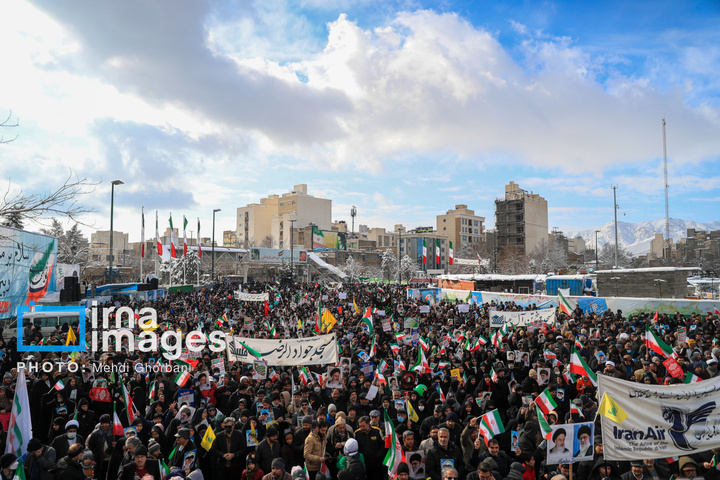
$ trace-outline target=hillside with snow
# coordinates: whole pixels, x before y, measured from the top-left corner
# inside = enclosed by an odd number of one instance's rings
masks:
[[[650,245],[656,233],[665,233],[665,219],[636,223],[618,222],[618,242],[634,256],[641,255],[650,252]],[[587,248],[595,248],[595,230],[600,230],[597,237],[599,248],[608,243],[614,244],[615,238],[614,222],[611,221],[599,227],[577,231],[571,231],[564,234],[569,238],[581,237],[585,240]],[[682,238],[686,238],[687,228],[693,228],[697,230],[711,231],[720,229],[720,221],[704,223],[670,218],[670,235],[674,242],[678,242]]]

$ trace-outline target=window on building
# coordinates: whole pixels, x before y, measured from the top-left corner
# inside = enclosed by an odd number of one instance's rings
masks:
[[[474,226],[478,226],[478,221],[476,220],[474,220],[473,223]]]
[[[467,236],[463,235],[464,236],[461,236],[462,241],[465,242],[467,241]]]
[[[474,230],[474,234],[478,234],[478,230],[476,227]]]

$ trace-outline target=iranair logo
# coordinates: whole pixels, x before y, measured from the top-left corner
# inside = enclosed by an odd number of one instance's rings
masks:
[[[687,438],[686,434],[690,428],[696,425],[705,423],[707,419],[716,407],[716,403],[713,401],[704,404],[696,409],[689,411],[685,411],[675,407],[661,407],[663,419],[669,423],[668,435],[678,449],[689,451],[696,450],[700,442],[696,441],[692,438]]]

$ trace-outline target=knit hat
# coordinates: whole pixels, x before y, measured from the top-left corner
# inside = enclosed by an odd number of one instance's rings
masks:
[[[453,412],[451,412],[447,415],[446,420],[447,421],[451,421],[458,422],[458,418],[456,414]]]
[[[402,473],[410,474],[409,469],[409,468],[407,464],[408,463],[402,462],[398,465],[396,472],[398,475]]]
[[[291,474],[292,480],[305,480],[305,474],[303,468],[297,465],[292,468]]]
[[[537,377],[537,371],[535,369],[531,369],[529,372],[529,377]]]
[[[144,446],[142,445],[136,448],[135,447],[134,455],[137,456],[147,456],[148,452],[148,449]]]
[[[521,474],[525,473],[526,469],[526,467],[522,464],[518,462],[513,462],[510,467],[513,470],[517,471]]]
[[[284,471],[285,467],[284,461],[280,458],[276,458],[274,459],[273,459],[271,464],[271,468],[276,468]]]

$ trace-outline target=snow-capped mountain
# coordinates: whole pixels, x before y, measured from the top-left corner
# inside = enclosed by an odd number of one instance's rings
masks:
[[[630,223],[618,221],[618,239],[620,244],[635,256],[650,252],[650,244],[656,233],[665,233],[665,219],[658,220],[635,223]],[[606,243],[614,243],[615,239],[614,222],[611,221],[599,227],[577,231],[571,231],[564,234],[569,238],[581,237],[585,240],[587,248],[595,248],[595,230],[600,230],[597,237],[599,249]],[[705,223],[670,218],[670,235],[674,242],[686,237],[688,227],[698,230],[711,231],[720,229],[720,221]]]

